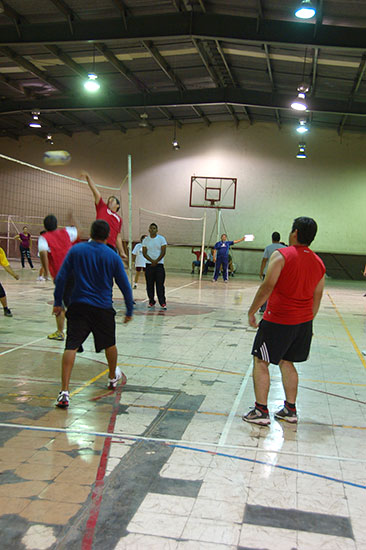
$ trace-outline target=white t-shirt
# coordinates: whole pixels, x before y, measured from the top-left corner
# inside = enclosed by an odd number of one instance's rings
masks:
[[[148,256],[154,260],[160,256],[162,246],[167,245],[167,241],[166,241],[165,237],[161,236],[162,235],[157,234],[155,238],[151,238],[150,236],[145,237],[142,243],[142,246],[147,248],[147,252]],[[164,264],[164,256],[158,263],[160,264]],[[151,263],[146,258],[146,265]]]
[[[41,235],[38,239],[38,250],[39,252],[44,251],[51,252],[47,240],[42,236]],[[72,243],[76,241],[78,235],[76,227],[72,226],[70,226],[65,228],[69,236]]]
[[[142,243],[137,243],[132,251],[132,254],[135,255],[135,267],[140,267],[145,268],[146,264],[146,260],[142,252]]]

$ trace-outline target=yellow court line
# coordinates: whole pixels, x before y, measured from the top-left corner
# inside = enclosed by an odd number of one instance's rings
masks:
[[[230,371],[221,371],[209,369],[202,369],[196,368],[192,369],[179,367],[174,367],[166,365],[159,366],[153,365],[146,365],[127,363],[118,363],[118,366],[122,366],[144,368],[158,369],[171,370],[176,370],[186,372],[206,373],[221,374],[226,374],[231,375],[242,376],[244,374]],[[302,378],[302,382],[307,382],[322,383],[338,385],[344,385],[366,387],[366,384],[362,384],[342,382],[334,381],[322,380],[318,380],[308,379]],[[281,379],[281,376],[273,376],[273,379]]]
[[[102,372],[88,381],[78,388],[70,393],[70,397],[79,393],[87,387],[94,383],[96,381],[103,376],[108,372],[109,372],[109,369],[107,369]]]
[[[342,316],[338,310],[336,305],[331,296],[328,292],[327,294],[339,318],[341,323],[347,334],[351,342],[365,369],[366,369],[366,362],[354,339],[351,334]]]

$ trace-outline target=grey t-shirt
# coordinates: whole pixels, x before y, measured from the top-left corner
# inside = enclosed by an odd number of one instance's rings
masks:
[[[281,248],[285,248],[286,246],[280,243],[273,243],[264,248],[264,251],[263,258],[269,259],[274,251],[279,249]],[[267,262],[265,267],[264,269],[264,273],[266,273],[268,262]]]

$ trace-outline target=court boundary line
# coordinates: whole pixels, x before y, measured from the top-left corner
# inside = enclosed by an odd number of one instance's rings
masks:
[[[202,442],[183,440],[178,440],[166,438],[157,438],[131,434],[101,432],[44,426],[35,426],[0,422],[0,427],[34,431],[84,435],[96,437],[115,437],[116,439],[138,441],[154,442],[158,443],[169,444],[185,445],[190,448],[195,446],[219,448],[219,444],[212,442]],[[313,458],[323,460],[331,460],[343,462],[350,462],[366,464],[366,459],[343,457],[328,455],[319,455],[308,453],[302,453],[291,451],[284,451],[273,449],[267,449],[243,445],[244,446],[226,444],[220,446],[224,448],[236,450],[266,453],[272,453],[278,455],[284,455],[300,457]]]

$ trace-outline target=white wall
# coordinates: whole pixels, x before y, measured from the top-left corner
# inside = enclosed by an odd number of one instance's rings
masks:
[[[365,235],[366,173],[365,160],[366,135],[345,134],[341,143],[335,131],[313,128],[307,140],[308,160],[295,159],[299,138],[292,126],[285,126],[280,132],[275,124],[241,124],[237,130],[232,123],[216,123],[207,128],[203,125],[187,125],[177,132],[181,150],[173,151],[171,144],[173,133],[172,128],[160,128],[153,131],[138,129],[124,133],[107,131],[98,136],[88,133],[76,134],[71,138],[55,135],[55,147],[69,151],[73,158],[71,164],[56,170],[78,177],[81,170],[86,168],[98,183],[117,187],[127,172],[127,154],[131,153],[133,161],[133,238],[139,238],[138,207],[189,217],[202,215],[202,210],[189,208],[189,187],[192,174],[238,178],[237,210],[224,213],[224,222],[230,238],[237,239],[244,233],[255,233],[256,241],[246,244],[248,248],[263,248],[269,243],[272,231],[277,230],[286,241],[293,218],[303,215],[313,217],[318,223],[319,231],[313,246],[314,250],[343,253],[365,253]],[[0,138],[0,152],[40,165],[45,146],[41,139],[26,137],[17,143],[5,138]],[[123,194],[125,218],[127,214],[127,185]],[[209,227],[213,224],[214,214],[209,213]]]

